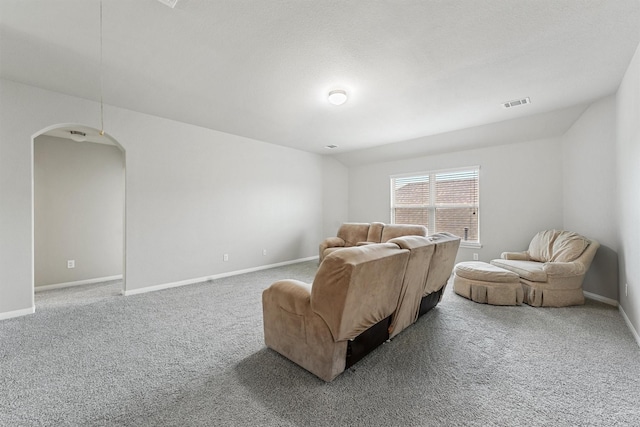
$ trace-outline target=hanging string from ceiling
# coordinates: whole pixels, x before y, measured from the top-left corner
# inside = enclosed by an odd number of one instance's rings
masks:
[[[100,78],[100,136],[104,135],[104,118],[103,95],[103,4],[102,0],[100,0],[100,62],[99,66]]]

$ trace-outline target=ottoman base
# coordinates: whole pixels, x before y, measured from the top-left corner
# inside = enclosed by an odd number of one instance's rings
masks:
[[[499,268],[486,263],[478,262],[466,262],[458,264],[454,270],[453,288],[455,293],[476,302],[494,305],[521,305],[524,297],[524,293],[517,274]]]

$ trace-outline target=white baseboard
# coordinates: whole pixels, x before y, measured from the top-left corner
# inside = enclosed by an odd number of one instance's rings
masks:
[[[619,305],[617,300],[612,299],[607,297],[600,296],[600,295],[585,291],[583,291],[583,293],[585,297],[586,298],[602,302],[616,307]]]
[[[110,276],[83,280],[56,284],[39,286],[35,286],[35,293],[48,290],[64,288],[83,285],[90,284],[98,283],[116,280],[122,279],[124,277],[121,275],[117,275],[113,276]]]
[[[35,313],[35,306],[26,309],[18,310],[7,312],[0,313],[0,320],[10,319],[11,318],[18,317]]]
[[[317,256],[309,257],[272,264],[224,273],[179,281],[130,290],[126,290],[122,293],[127,296],[150,292],[177,287],[193,284],[200,283],[207,281],[258,271],[307,261],[316,260],[320,257]]]
[[[618,308],[637,343],[640,347],[640,336],[627,316],[623,309],[621,305],[619,305]]]

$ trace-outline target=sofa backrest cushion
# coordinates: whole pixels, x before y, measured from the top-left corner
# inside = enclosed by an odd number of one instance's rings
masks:
[[[378,222],[372,222],[370,225],[367,237],[365,242],[371,242],[378,243],[382,242],[381,237],[382,239],[382,234],[385,224]]]
[[[577,259],[585,250],[589,245],[590,241],[584,237],[574,232],[558,230],[545,230],[536,234],[529,245],[528,253],[532,261],[543,262],[571,262]]]
[[[311,292],[311,307],[327,324],[336,342],[355,338],[361,333],[392,314],[396,308],[401,290],[403,278],[410,252],[390,243],[385,243],[346,248],[332,253],[324,258],[313,281]]]
[[[369,223],[343,223],[338,231],[337,236],[345,241],[345,247],[354,246],[359,242],[366,241],[370,225]]]
[[[553,242],[552,255],[549,261],[554,262],[571,262],[577,259],[585,250],[589,244],[589,240],[575,232],[561,231]]]
[[[383,227],[381,238],[379,242],[386,242],[392,239],[397,237],[413,235],[420,236],[427,236],[427,229],[424,225],[401,224],[388,224]]]
[[[435,249],[435,245],[431,238],[420,236],[412,236],[404,236],[392,239],[387,243],[392,243],[397,244],[400,248],[409,250],[410,254],[403,281],[402,290],[399,299],[397,309],[393,316],[390,331],[390,337],[394,336],[410,325],[417,319],[420,303],[431,263],[431,260]]]
[[[553,253],[553,244],[559,232],[558,230],[546,230],[537,233],[533,238],[530,243],[528,250],[531,260],[541,262],[547,262],[551,260]]]
[[[445,231],[441,233],[436,233],[428,237],[431,241],[435,243],[435,250],[431,260],[427,279],[423,293],[424,296],[442,289],[446,284],[453,270],[461,238]]]

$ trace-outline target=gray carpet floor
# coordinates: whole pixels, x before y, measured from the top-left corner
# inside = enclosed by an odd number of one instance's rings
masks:
[[[455,295],[448,286],[443,302],[390,342],[385,343],[331,383],[327,384],[263,345],[261,291],[276,280],[289,277],[311,282],[317,263],[307,262],[198,284],[128,297],[118,296],[121,285],[116,282],[36,293],[36,314],[0,321],[0,426],[636,426],[640,425],[640,350],[616,308],[589,300],[584,306],[565,308],[500,307],[478,304]]]

